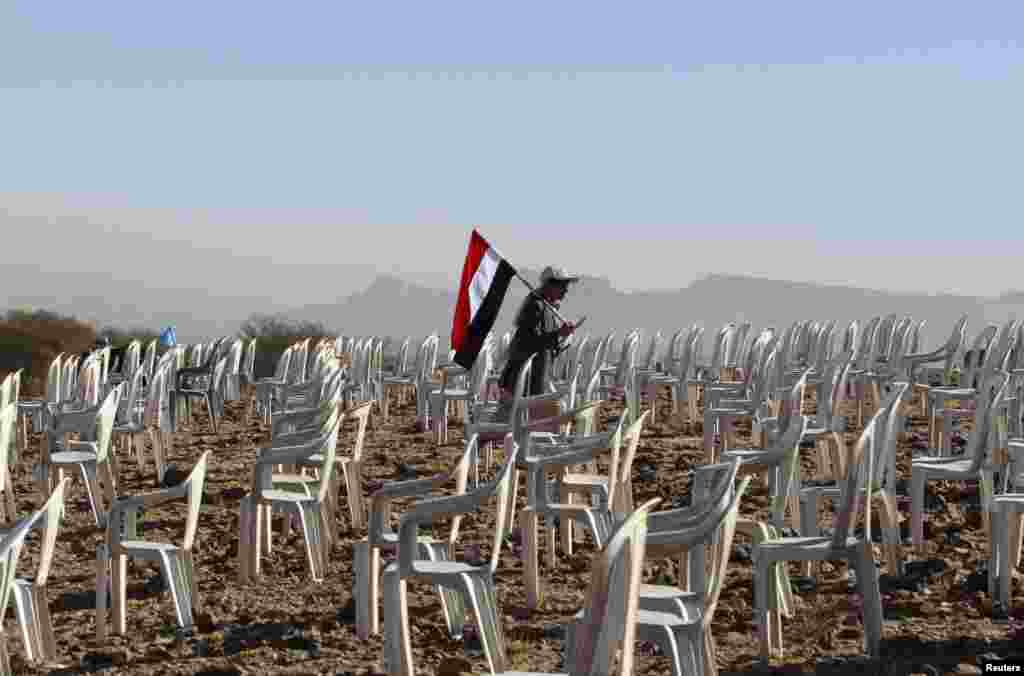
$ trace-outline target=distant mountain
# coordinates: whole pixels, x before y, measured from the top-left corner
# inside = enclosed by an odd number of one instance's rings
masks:
[[[730,321],[750,321],[756,329],[773,326],[780,330],[799,319],[838,320],[843,326],[852,319],[867,320],[874,316],[898,313],[927,321],[924,333],[924,348],[931,349],[944,342],[958,317],[967,313],[971,336],[986,322],[1003,322],[1012,317],[1024,317],[1024,299],[1013,303],[982,297],[904,293],[729,275],[709,275],[679,290],[634,292],[618,291],[607,278],[585,276],[566,299],[562,313],[570,320],[587,315],[586,329],[596,334],[638,327],[649,333],[660,329],[666,336],[697,321],[711,331]],[[362,292],[355,293],[333,304],[306,306],[286,313],[288,317],[321,321],[340,333],[350,335],[421,336],[436,330],[445,342],[449,334],[457,288],[437,289],[410,283],[392,275],[380,275]],[[514,280],[496,324],[499,331],[508,330],[526,290],[522,284]],[[522,271],[526,279],[537,279],[537,271]]]

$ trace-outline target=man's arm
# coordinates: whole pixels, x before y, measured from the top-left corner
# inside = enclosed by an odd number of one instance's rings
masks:
[[[519,324],[525,343],[522,347],[531,354],[539,352],[546,349],[553,350],[557,349],[560,339],[558,330],[548,331],[544,329],[544,311],[541,300],[532,297],[524,308]]]

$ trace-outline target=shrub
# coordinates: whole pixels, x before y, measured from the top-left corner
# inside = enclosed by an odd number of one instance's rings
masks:
[[[245,321],[239,331],[239,336],[244,339],[258,338],[254,366],[254,376],[260,378],[273,376],[280,356],[291,344],[310,337],[313,342],[326,337],[332,337],[331,331],[321,322],[288,319],[281,315],[254,314]]]
[[[21,309],[7,311],[0,323],[0,377],[18,369],[24,369],[22,376],[22,393],[27,396],[41,396],[45,391],[45,379],[50,363],[60,353],[79,353],[89,350],[96,340],[95,328],[90,324],[69,316],[63,316],[47,310],[28,310]]]

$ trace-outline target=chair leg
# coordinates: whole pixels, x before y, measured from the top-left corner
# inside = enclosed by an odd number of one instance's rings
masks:
[[[18,622],[20,626],[27,661],[31,663],[41,662],[43,658],[41,647],[41,641],[32,591],[32,585],[16,580],[11,588]]]
[[[380,549],[371,545],[367,540],[353,544],[353,564],[355,576],[355,586],[354,591],[356,610],[356,628],[357,636],[362,640],[366,640],[371,635],[379,632],[379,617],[378,596]]]
[[[754,586],[754,620],[760,646],[761,660],[767,665],[770,660],[770,639],[768,617],[768,575],[771,562],[765,557],[756,557],[755,565],[756,571],[753,582]]]
[[[101,528],[105,526],[105,521],[103,507],[99,504],[101,493],[97,477],[97,470],[96,463],[89,463],[83,463],[79,465],[87,491],[91,507],[93,512],[96,525]]]
[[[238,582],[245,583],[250,582],[250,550],[252,546],[252,529],[251,525],[252,515],[251,496],[245,496],[240,500],[239,515],[239,539],[237,555],[238,573]]]
[[[312,580],[318,583],[323,581],[325,573],[325,565],[321,535],[321,525],[320,506],[316,504],[300,504],[299,510],[300,525],[303,531],[304,541],[306,546],[307,560]]]
[[[191,596],[192,588],[187,579],[180,552],[161,553],[160,565],[162,573],[170,589],[175,608],[178,625],[184,629],[189,629],[194,625],[192,600]]]
[[[468,576],[468,584],[464,592],[472,608],[479,631],[482,646],[492,674],[499,674],[506,671],[504,638],[492,583],[475,576]]]
[[[871,543],[864,543],[855,554],[855,560],[851,562],[856,568],[858,585],[863,603],[863,610],[865,641],[865,650],[868,655],[876,658],[880,653],[882,626],[882,609],[878,578],[875,567],[872,547]]]
[[[527,607],[531,609],[539,608],[541,595],[538,559],[538,539],[537,534],[538,516],[533,507],[527,507],[520,511],[520,527],[523,538],[523,552],[524,556],[523,567],[526,602]]]
[[[458,589],[450,589],[437,585],[435,589],[439,595],[446,621],[449,637],[453,639],[461,639],[465,617],[465,607],[463,594]],[[421,558],[432,561],[449,560],[448,542],[421,542],[419,546]]]
[[[899,513],[896,503],[895,496],[886,491],[876,494],[882,503],[879,513],[880,525],[883,531],[883,545],[887,562],[887,570],[890,575],[899,575],[902,567],[901,544],[899,525]]]
[[[202,609],[202,604],[198,589],[195,572],[194,558],[191,551],[181,551],[181,561],[183,572],[183,578],[188,586],[193,614]]]
[[[95,598],[95,624],[97,641],[106,642],[108,631],[108,590],[110,583],[109,571],[110,563],[108,547],[104,544],[97,545],[95,568],[96,575]]]
[[[119,635],[126,633],[127,564],[127,557],[123,554],[116,554],[110,558],[111,574],[111,608],[113,633]]]
[[[415,676],[409,629],[407,581],[401,578],[396,567],[384,572],[384,590],[386,611],[385,616],[385,628],[384,667],[389,676]]]
[[[910,485],[911,501],[911,542],[918,554],[924,554],[924,508],[925,476],[921,473],[912,473]]]

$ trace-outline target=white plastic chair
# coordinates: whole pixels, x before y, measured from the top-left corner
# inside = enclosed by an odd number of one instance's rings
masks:
[[[874,467],[880,449],[874,444],[876,438],[875,429],[892,410],[900,398],[895,398],[891,406],[877,411],[865,427],[851,454],[848,474],[844,481],[831,537],[785,537],[763,539],[754,550],[755,622],[760,643],[762,660],[767,663],[772,655],[770,634],[774,633],[781,638],[781,628],[771,628],[768,619],[768,591],[769,567],[776,563],[786,561],[822,561],[845,560],[855,570],[857,582],[863,602],[866,653],[877,657],[881,648],[882,608],[871,538],[871,513]],[[864,535],[859,537],[852,535],[861,508],[864,512]],[[781,641],[777,641],[774,651],[781,652]]]
[[[46,518],[49,523],[52,513],[48,510],[39,510],[19,522],[11,529],[0,535],[0,676],[13,676],[6,639],[6,635],[3,629],[6,610],[10,603],[16,582],[15,576],[17,565],[27,534],[41,519]]]
[[[508,516],[508,497],[518,449],[509,433],[505,438],[505,453],[504,464],[495,480],[462,495],[440,497],[418,501],[402,516],[399,532],[398,562],[387,565],[382,576],[385,600],[385,645],[384,660],[389,674],[413,674],[411,645],[409,637],[406,586],[411,579],[454,589],[461,593],[473,611],[485,655],[492,673],[500,673],[506,669],[502,618],[495,594],[494,577],[498,564]],[[475,512],[495,498],[495,520],[490,560],[481,565],[452,560],[434,561],[416,560],[418,531],[421,523],[432,523],[447,517]]]
[[[368,538],[354,544],[353,565],[355,570],[356,584],[353,592],[356,598],[356,629],[358,637],[365,639],[380,632],[379,606],[380,556],[382,551],[396,551],[399,544],[398,534],[388,527],[392,502],[399,498],[422,497],[440,490],[452,480],[455,484],[455,495],[462,495],[466,491],[470,466],[477,452],[477,437],[473,436],[466,444],[462,454],[450,473],[427,478],[390,482],[379,489],[370,496]],[[448,538],[443,540],[430,536],[417,536],[417,546],[421,558],[428,560],[451,560],[462,517],[457,514],[453,519]],[[464,609],[460,593],[437,587],[451,638],[460,638],[462,633]]]
[[[29,661],[40,665],[56,662],[56,642],[47,599],[47,582],[52,563],[64,502],[64,494],[69,479],[62,479],[40,510],[41,518],[36,521],[36,525],[41,525],[41,544],[37,572],[33,579],[16,579],[13,588],[16,613],[21,630],[26,656]]]
[[[112,505],[106,533],[105,544],[98,547],[97,560],[96,608],[97,638],[104,641],[107,630],[107,583],[109,574],[113,631],[116,635],[126,633],[127,559],[134,558],[157,562],[173,598],[178,626],[187,630],[193,626],[194,610],[199,608],[198,595],[192,550],[196,535],[208,461],[211,451],[206,451],[200,457],[185,480],[176,486],[156,492],[117,499]],[[139,539],[137,517],[139,509],[151,509],[175,500],[185,500],[187,504],[184,536],[181,545]]]
[[[261,543],[264,537],[269,535],[269,510],[275,508],[298,517],[303,534],[310,574],[314,582],[322,582],[326,571],[326,550],[323,533],[330,530],[329,515],[325,505],[331,477],[334,472],[338,433],[345,415],[339,414],[326,437],[309,444],[294,447],[265,449],[256,460],[252,491],[240,501],[239,577],[243,581],[254,580],[260,575],[260,553],[269,541],[269,536]],[[273,468],[277,465],[295,463],[316,453],[322,454],[317,491],[315,495],[309,495],[307,491],[291,491],[271,488]]]

